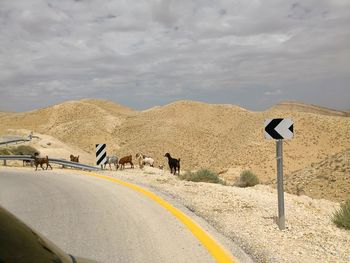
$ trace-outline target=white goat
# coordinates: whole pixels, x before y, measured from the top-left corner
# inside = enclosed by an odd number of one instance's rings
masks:
[[[142,161],[142,163],[143,165],[148,164],[152,167],[154,167],[154,159],[150,157],[145,157]]]
[[[145,164],[149,164],[152,168],[154,165],[154,159],[141,153],[137,153],[136,156],[137,159],[139,163],[140,169],[141,167],[142,169]]]
[[[112,171],[111,167],[111,163],[112,165],[113,163],[116,169],[117,170],[119,166],[118,163],[118,157],[114,155],[112,156],[107,156],[107,161],[104,165],[104,169],[105,169],[107,164],[109,164],[110,171],[111,169]]]

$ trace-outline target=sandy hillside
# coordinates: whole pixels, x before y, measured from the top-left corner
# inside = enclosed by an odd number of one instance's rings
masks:
[[[8,112],[1,112],[0,110],[0,117],[1,119],[4,118],[11,116],[16,115],[16,113]]]
[[[285,190],[290,193],[298,195],[307,195],[313,198],[322,198],[339,202],[350,198],[350,147],[349,149],[328,157],[324,160],[320,162],[311,164],[310,166],[301,170],[295,172],[287,176],[285,182]]]
[[[275,141],[266,141],[263,136],[263,127],[265,118],[282,117],[291,117],[295,124],[295,139],[284,142],[284,165],[285,175],[320,161],[329,156],[345,150],[350,147],[350,118],[311,113],[273,109],[263,112],[252,112],[233,105],[218,105],[189,101],[181,101],[143,111],[134,111],[128,108],[111,102],[99,100],[83,100],[68,102],[34,111],[9,115],[0,115],[0,135],[14,133],[18,129],[31,130],[35,133],[46,134],[63,142],[72,147],[76,147],[93,155],[95,143],[107,143],[108,152],[122,156],[128,154],[135,154],[140,151],[154,157],[157,165],[166,163],[164,152],[170,152],[172,156],[181,158],[182,168],[190,170],[206,167],[221,172],[222,176],[229,179],[233,177],[230,173],[234,169],[234,173],[245,168],[250,168],[265,182],[269,182],[276,174]]]
[[[250,168],[265,180],[275,177],[276,172],[275,147],[275,141],[266,141],[263,136],[263,125],[265,118],[290,116],[295,121],[295,139],[285,142],[284,155],[285,169],[286,173],[300,169],[314,162],[321,160],[331,154],[339,152],[350,146],[350,118],[329,116],[297,112],[282,112],[275,110],[264,112],[251,112],[232,105],[213,105],[188,101],[181,101],[140,113],[129,119],[115,130],[115,137],[124,138],[123,144],[120,151],[125,153],[128,151],[135,152],[139,150],[156,157],[156,161],[165,161],[161,159],[162,153],[169,152],[176,157],[181,157],[184,169],[197,169],[201,167],[209,167],[218,171],[224,171],[229,168]]]
[[[0,119],[3,124],[0,128],[0,133],[4,134],[8,133],[8,129],[16,130],[17,129],[26,129],[38,133],[50,135],[71,145],[77,146],[93,154],[95,143],[99,143],[108,142],[116,140],[111,135],[117,126],[121,125],[126,118],[133,115],[133,111],[126,107],[106,101],[84,99],[80,101],[70,101],[50,107],[29,112],[15,114],[15,115],[4,116]]]
[[[34,147],[39,152],[41,156],[48,156],[53,158],[57,158],[69,160],[72,153],[75,156],[79,156],[80,162],[85,163],[93,163],[95,159],[94,160],[94,156],[78,147],[73,145],[68,145],[56,138],[45,134],[35,133],[35,137],[29,142],[16,145],[17,144],[11,144],[7,147],[15,147],[21,145],[26,145]],[[23,129],[15,130],[9,130],[9,133],[15,134],[20,137],[27,138],[30,133],[30,130]],[[7,138],[1,137],[0,140],[1,141],[1,138],[7,140],[5,139]]]
[[[336,116],[349,117],[350,115],[350,111],[340,111],[314,105],[297,102],[293,102],[285,101],[287,102],[282,102],[277,104],[270,109],[275,110],[277,110],[291,112],[289,111],[298,112],[302,112],[319,114],[332,116]]]

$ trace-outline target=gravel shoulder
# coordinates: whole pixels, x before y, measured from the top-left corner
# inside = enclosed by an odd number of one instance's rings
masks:
[[[285,203],[286,229],[282,231],[277,226],[277,191],[266,185],[260,185],[250,188],[241,188],[205,183],[198,183],[182,181],[172,175],[167,171],[163,171],[156,168],[146,167],[142,170],[138,169],[126,169],[122,171],[106,171],[102,173],[156,190],[180,202],[191,211],[204,219],[222,234],[236,243],[257,262],[350,262],[350,232],[346,230],[337,228],[331,221],[331,216],[334,211],[339,208],[339,203],[321,199],[313,199],[307,196],[297,196],[285,193]]]

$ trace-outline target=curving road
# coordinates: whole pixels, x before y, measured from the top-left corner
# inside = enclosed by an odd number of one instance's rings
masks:
[[[83,175],[57,171],[37,171],[22,169],[0,169],[0,204],[35,229],[47,237],[65,251],[71,254],[97,260],[101,262],[192,262],[214,262],[213,258],[188,229],[166,210],[151,200],[138,193],[127,188],[98,178]]]

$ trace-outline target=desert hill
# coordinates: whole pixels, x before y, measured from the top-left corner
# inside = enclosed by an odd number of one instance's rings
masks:
[[[343,201],[350,198],[350,148],[331,156],[330,156],[318,163],[313,163],[308,167],[286,176],[285,183],[285,188],[287,192],[299,195],[307,195],[311,197],[319,199],[321,198],[336,201]]]
[[[99,99],[83,99],[79,101],[79,102],[91,104],[97,106],[101,108],[107,112],[112,115],[128,115],[133,113],[134,111],[128,107],[118,104],[115,103],[111,101]]]
[[[120,156],[141,152],[153,156],[157,165],[167,163],[163,153],[169,152],[175,157],[181,158],[182,170],[190,170],[207,167],[217,171],[224,171],[230,168],[251,169],[265,182],[270,182],[276,175],[275,142],[265,140],[263,134],[263,127],[265,118],[284,117],[291,117],[295,124],[295,139],[284,142],[284,169],[286,174],[303,168],[350,147],[350,118],[303,112],[273,109],[263,112],[252,112],[233,105],[227,105],[209,104],[191,101],[180,101],[142,111],[134,111],[126,107],[108,101],[90,100],[71,101],[34,111],[7,115],[0,115],[0,135],[13,133],[17,130],[23,129],[49,135],[71,146],[77,147],[94,155],[94,144],[99,143],[107,143],[107,150],[109,154],[116,154]]]
[[[270,110],[274,110],[292,112],[299,112],[312,113],[324,115],[335,116],[349,117],[350,115],[350,111],[340,111],[336,110],[309,104],[302,103],[300,102],[287,101],[285,102],[281,102],[270,108]]]
[[[11,112],[1,112],[0,110],[0,118],[4,118],[3,117],[15,115],[15,113]]]
[[[7,116],[0,116],[3,124],[0,128],[0,133],[4,133],[6,129],[23,129],[53,136],[69,144],[81,147],[86,150],[93,150],[93,144],[103,141],[113,141],[111,134],[118,125],[121,125],[125,118],[133,115],[133,111],[126,107],[110,102],[106,101],[85,99],[80,101],[70,101],[42,109],[29,112],[14,114]]]
[[[258,173],[261,178],[267,179],[275,176],[275,143],[271,141],[266,141],[263,136],[263,125],[265,118],[291,116],[295,123],[295,139],[285,142],[285,170],[289,172],[300,169],[311,163],[343,150],[346,145],[350,146],[350,120],[346,118],[312,114],[308,113],[271,111],[265,112],[251,112],[232,105],[216,105],[187,101],[180,101],[144,112],[126,120],[124,124],[115,129],[115,137],[124,138],[123,144],[120,150],[142,151],[153,156],[160,156],[164,152],[170,152],[176,157],[182,157],[184,169],[197,169],[201,167],[209,167],[219,170],[231,167],[244,167],[249,168]]]

